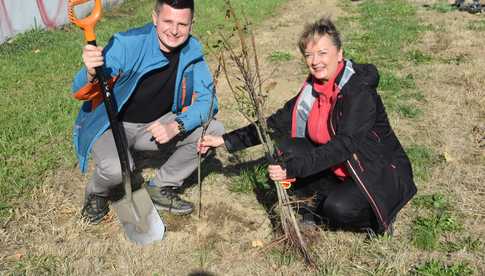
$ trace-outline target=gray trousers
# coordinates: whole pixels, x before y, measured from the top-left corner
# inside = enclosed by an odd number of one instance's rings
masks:
[[[152,137],[151,133],[145,129],[152,123],[133,123],[123,122],[129,148],[128,152],[131,164],[134,164],[130,150],[141,151],[159,151],[161,154],[167,152],[173,152],[166,162],[156,171],[156,175],[151,184],[161,187],[180,187],[185,179],[192,174],[197,167],[197,155],[196,144],[201,135],[202,128],[200,127],[181,137],[176,137],[166,144],[158,144]],[[96,165],[94,173],[86,188],[86,193],[92,193],[102,196],[108,196],[111,189],[122,182],[121,168],[119,159],[111,129],[108,129],[96,142],[92,151],[92,155]],[[213,120],[209,126],[206,133],[213,135],[222,135],[224,132],[224,127],[219,121]],[[168,113],[157,120],[163,123],[168,123],[174,121],[176,115],[173,113]]]

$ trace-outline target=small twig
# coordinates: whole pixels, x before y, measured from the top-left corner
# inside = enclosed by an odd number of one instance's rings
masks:
[[[261,96],[262,94],[262,80],[260,72],[259,63],[255,39],[254,33],[252,29],[250,31],[251,37],[251,41],[254,53],[254,58],[255,68],[258,84],[259,91],[258,91]]]
[[[202,131],[200,141],[203,141],[205,135],[210,124],[213,119],[213,112],[215,99],[216,89],[221,68],[221,64],[222,54],[219,54],[218,59],[218,63],[216,71],[214,75],[213,87],[213,91],[211,95],[209,113],[206,121],[202,125]],[[199,195],[199,199],[198,218],[201,219],[202,201],[202,191],[201,170],[202,154],[199,150],[198,155],[198,177]]]
[[[14,212],[12,211],[10,211],[10,215],[9,216],[6,220],[2,226],[2,229],[7,229],[8,224],[12,221],[12,219],[14,216]]]

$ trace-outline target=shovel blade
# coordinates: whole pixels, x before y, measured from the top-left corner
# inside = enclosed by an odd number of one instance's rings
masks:
[[[132,200],[130,200],[126,197],[112,204],[113,208],[116,212],[128,239],[133,242],[140,245],[145,245],[163,239],[165,228],[164,224],[154,206],[148,193],[145,189],[142,188],[132,193]]]

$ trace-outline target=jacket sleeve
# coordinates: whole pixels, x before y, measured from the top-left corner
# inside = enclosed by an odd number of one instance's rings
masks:
[[[316,147],[306,152],[284,152],[284,158],[288,176],[291,177],[306,177],[339,164],[351,158],[352,154],[356,151],[361,141],[373,126],[376,119],[376,93],[375,89],[365,85],[360,85],[357,89],[356,93],[349,93],[343,103],[343,112],[338,129],[336,131],[336,135],[327,143]]]
[[[289,137],[291,133],[291,120],[292,108],[296,99],[296,97],[289,101],[281,108],[267,118],[267,124],[270,131],[271,138],[275,140],[282,137]],[[259,145],[261,142],[258,136],[256,128],[253,124],[251,124],[239,129],[234,130],[229,133],[223,135],[224,142],[226,147],[229,152],[232,152],[247,148],[255,145]]]
[[[125,58],[126,56],[125,49],[122,44],[117,37],[117,34],[110,39],[108,44],[104,47],[103,52],[105,64],[105,70],[106,74],[112,78],[115,78],[122,69],[125,63]],[[75,77],[72,86],[72,92],[76,98],[76,93],[82,93],[86,91],[89,91],[94,94],[100,92],[100,86],[95,83],[88,82],[87,77],[87,70],[84,65],[78,72]]]
[[[190,131],[202,125],[208,118],[211,98],[214,93],[213,116],[218,112],[218,102],[216,94],[215,96],[214,84],[210,70],[204,59],[202,59],[194,64],[194,93],[195,101],[188,107],[186,111],[181,113],[177,116],[177,120],[182,120],[185,130]]]

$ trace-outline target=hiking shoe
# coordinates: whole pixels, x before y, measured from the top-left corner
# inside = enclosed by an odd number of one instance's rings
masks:
[[[302,215],[298,222],[301,229],[301,230],[306,231],[317,231],[319,228],[315,220],[315,216],[309,213],[305,213],[307,214]]]
[[[468,8],[468,12],[473,14],[480,13],[482,10],[481,4],[479,3],[475,3],[471,4]]]
[[[381,232],[376,232],[373,228],[369,227],[364,227],[359,230],[367,234],[367,239],[374,239],[378,237],[379,236],[387,235],[389,237],[393,237],[394,233],[394,226],[395,218],[393,218],[390,222],[387,229],[385,231]]]
[[[107,198],[99,196],[95,194],[88,194],[85,198],[83,210],[82,208],[81,213],[82,218],[90,224],[96,225],[101,222],[104,217],[109,211],[109,202]]]
[[[366,233],[366,240],[371,240],[375,239],[379,236],[376,232],[375,230],[370,227],[364,227],[359,229],[361,230],[359,231]]]
[[[157,210],[167,211],[173,214],[178,215],[184,215],[192,213],[193,209],[193,204],[180,198],[174,189],[167,187],[162,188],[158,187],[152,187],[148,186],[147,190]]]

